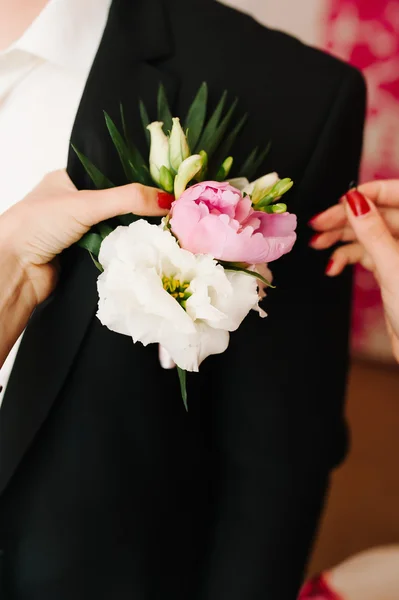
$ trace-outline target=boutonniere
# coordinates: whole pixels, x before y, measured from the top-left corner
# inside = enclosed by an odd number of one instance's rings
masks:
[[[186,371],[199,371],[200,363],[210,355],[222,353],[228,348],[230,332],[237,330],[252,308],[266,317],[259,304],[271,282],[271,275],[266,264],[290,252],[296,240],[296,218],[281,200],[294,183],[288,178],[280,179],[275,172],[251,182],[264,160],[268,150],[253,150],[233,179],[234,161],[231,151],[238,135],[246,123],[246,115],[231,127],[238,101],[227,107],[226,92],[212,114],[208,114],[208,89],[205,82],[200,88],[182,124],[180,118],[172,116],[163,86],[158,89],[158,121],[150,122],[145,106],[141,102],[139,108],[148,144],[148,155],[144,158],[128,135],[123,110],[121,106],[121,133],[109,115],[105,114],[106,124],[128,181],[157,187],[176,196],[170,211],[159,226],[132,215],[121,215],[118,220],[102,223],[81,239],[80,246],[88,250],[101,273],[98,279],[99,302],[97,315],[101,323],[113,331],[130,336],[134,343],[159,343],[162,357],[177,366],[183,399],[187,409]],[[113,187],[112,182],[86,157],[74,149],[97,188]]]

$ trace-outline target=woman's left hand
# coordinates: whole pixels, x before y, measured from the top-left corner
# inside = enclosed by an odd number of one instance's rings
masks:
[[[399,362],[399,246],[398,242],[399,228],[399,180],[382,182],[373,182],[364,185],[346,195],[341,203],[316,216],[310,223],[319,233],[311,239],[311,246],[316,249],[328,248],[337,242],[346,242],[334,251],[327,266],[326,274],[333,277],[339,275],[346,265],[358,263],[373,272],[380,287],[388,330],[395,359]]]

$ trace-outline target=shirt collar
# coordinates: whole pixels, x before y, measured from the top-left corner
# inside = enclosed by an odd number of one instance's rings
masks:
[[[46,6],[21,37],[7,51],[16,49],[27,52],[42,59],[70,70],[87,72],[90,68],[97,52],[108,17],[111,0],[50,0]]]

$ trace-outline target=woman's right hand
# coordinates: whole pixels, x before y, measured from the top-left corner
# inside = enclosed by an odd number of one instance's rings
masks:
[[[46,176],[40,184],[21,201],[0,216],[0,368],[12,346],[24,328],[34,308],[46,299],[53,289],[57,280],[57,269],[53,261],[56,256],[81,238],[95,224],[116,216],[131,213],[143,216],[166,216],[174,197],[154,188],[133,184],[107,190],[91,191],[78,191],[75,187],[65,171],[57,171]]]
[[[76,242],[94,225],[104,220],[120,215],[131,213],[142,216],[165,216],[174,197],[158,189],[137,184],[132,184],[105,190],[92,191],[86,190],[78,191],[64,170],[49,173],[37,187],[22,200],[0,216],[1,250],[10,256],[22,269],[33,293],[35,304],[39,304],[51,293],[56,281],[56,270],[52,261],[61,252]]]
[[[345,242],[332,255],[326,271],[328,276],[337,276],[342,272],[346,265],[358,263],[373,272],[380,286],[387,325],[395,358],[399,363],[399,195],[399,180],[387,180],[367,183],[349,192],[342,198],[340,203],[313,218],[309,224],[319,233],[311,239],[311,246],[315,249],[325,249],[339,242]]]

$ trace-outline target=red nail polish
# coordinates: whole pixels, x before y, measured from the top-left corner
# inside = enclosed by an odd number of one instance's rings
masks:
[[[342,600],[341,596],[336,593],[330,586],[325,578],[325,576],[321,575],[310,580],[304,585],[297,600],[308,600],[312,599],[317,600]]]
[[[157,199],[159,207],[162,209],[170,210],[171,206],[175,199],[173,195],[163,191],[159,191],[158,194]]]
[[[357,190],[352,190],[346,194],[346,199],[351,210],[354,215],[358,217],[366,214],[370,211],[370,207],[365,197]]]
[[[309,245],[312,246],[314,245],[316,241],[320,238],[322,234],[320,233],[316,233],[318,234],[313,235],[310,240]]]
[[[325,270],[325,273],[328,274],[331,270],[333,266],[334,262],[332,259],[330,259]]]

